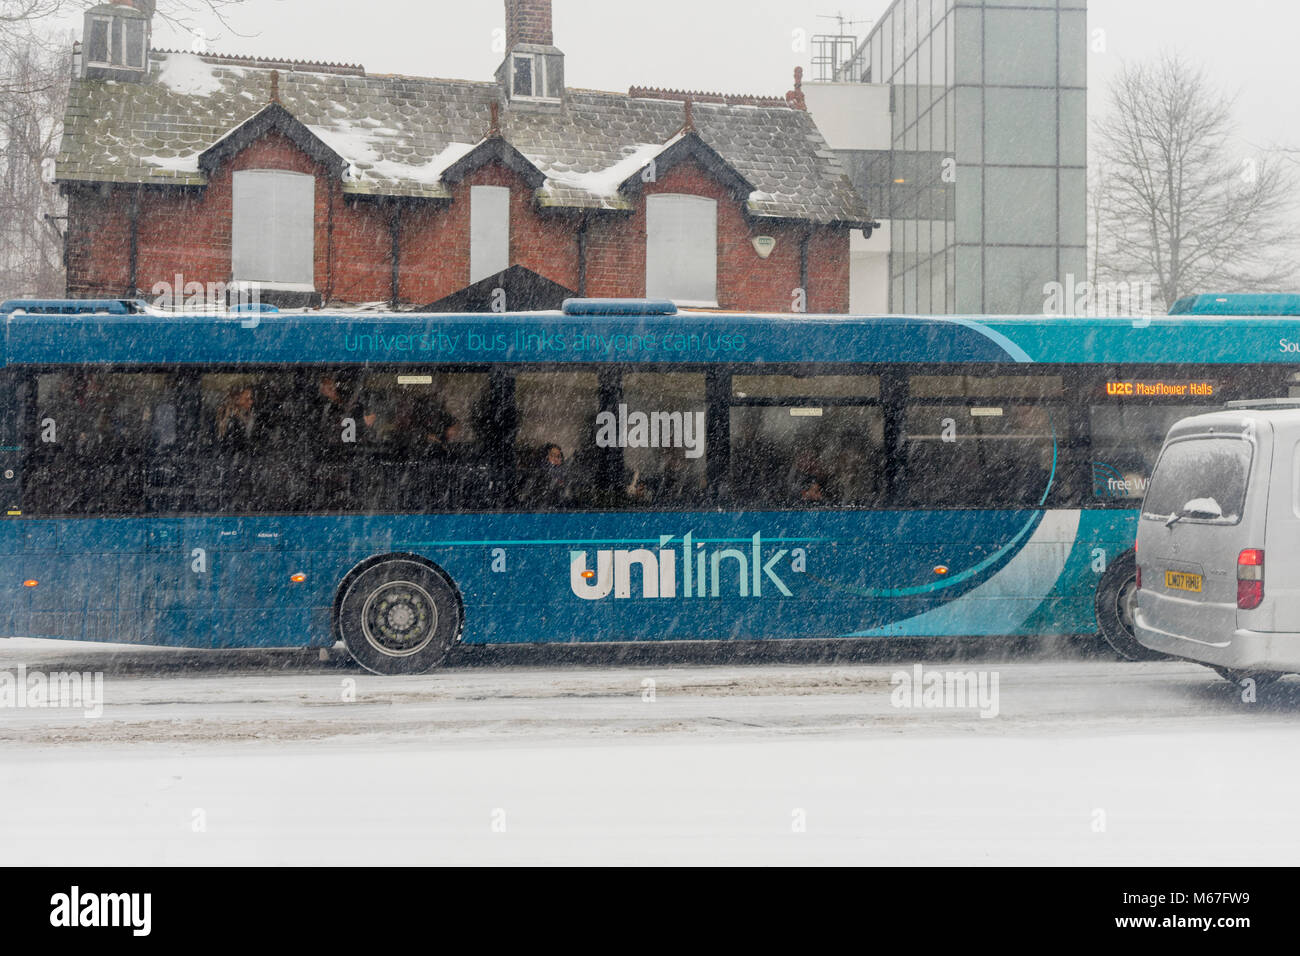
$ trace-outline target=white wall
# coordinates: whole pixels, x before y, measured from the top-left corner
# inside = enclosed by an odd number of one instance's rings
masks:
[[[831,148],[837,150],[889,150],[891,146],[890,86],[855,83],[809,83],[802,87],[809,111]]]
[[[850,313],[856,315],[873,315],[884,314],[889,311],[889,273],[890,223],[882,220],[880,228],[873,230],[871,239],[863,239],[861,231],[851,232],[850,261]]]
[[[892,122],[889,86],[855,83],[810,83],[803,86],[808,109],[831,149],[839,151],[886,151],[891,148]],[[868,241],[857,231],[851,232],[850,289],[850,313],[855,314],[883,314],[889,311],[889,265],[890,231],[888,222],[883,222]]]

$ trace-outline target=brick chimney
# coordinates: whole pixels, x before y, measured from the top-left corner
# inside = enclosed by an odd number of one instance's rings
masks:
[[[551,0],[505,0],[507,50],[505,59],[497,73],[506,105],[553,102],[564,99],[564,55],[554,44]]]
[[[520,44],[531,44],[543,46],[553,46],[554,42],[552,19],[552,0],[505,0],[506,14],[506,30],[507,48],[512,49]]]

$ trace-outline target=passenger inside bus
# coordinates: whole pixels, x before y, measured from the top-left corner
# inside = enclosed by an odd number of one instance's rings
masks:
[[[231,388],[218,411],[215,429],[217,444],[221,450],[229,454],[248,454],[256,450],[261,443],[261,424],[255,406],[255,396],[253,388],[248,385],[238,385]]]
[[[525,505],[532,508],[563,508],[572,501],[574,472],[567,460],[563,450],[558,444],[548,443],[543,449],[534,469],[525,482],[524,495]]]
[[[787,486],[792,503],[806,505],[822,505],[836,502],[835,480],[830,471],[816,452],[809,448],[803,448],[798,451],[787,478]]]

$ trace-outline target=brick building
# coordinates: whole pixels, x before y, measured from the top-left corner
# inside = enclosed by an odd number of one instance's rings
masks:
[[[665,297],[705,307],[776,312],[835,312],[848,310],[850,231],[872,229],[871,217],[804,108],[799,86],[784,99],[634,89],[625,95],[566,88],[563,55],[553,44],[550,0],[506,0],[507,53],[494,81],[479,82],[368,74],[360,67],[157,51],[148,46],[152,0],[127,0],[90,9],[75,66],[56,176],[69,201],[66,252],[69,296],[155,296],[178,285],[243,284],[292,304],[387,302],[394,306],[431,306],[524,275],[548,290],[597,297]],[[550,305],[517,295],[508,308]]]

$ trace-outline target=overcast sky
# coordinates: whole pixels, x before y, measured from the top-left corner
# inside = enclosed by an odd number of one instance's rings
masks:
[[[808,54],[793,50],[794,31],[834,32],[834,21],[819,16],[841,12],[864,21],[880,16],[890,0],[657,0],[653,3],[612,0],[554,0],[556,43],[567,55],[567,82],[572,86],[621,91],[635,85],[778,94],[791,88],[793,66],[808,65]],[[361,63],[371,72],[488,80],[503,56],[493,48],[494,32],[504,25],[502,0],[248,0],[229,15],[236,34],[208,17],[195,18],[207,28],[213,51]],[[1090,53],[1090,102],[1094,115],[1105,106],[1105,83],[1121,59],[1150,59],[1166,48],[1180,50],[1191,60],[1204,64],[1225,88],[1241,92],[1238,113],[1243,137],[1256,145],[1300,145],[1300,97],[1296,96],[1294,37],[1300,24],[1300,7],[1291,0],[1236,0],[1229,4],[1199,0],[1089,0],[1089,30],[1105,30],[1106,53]],[[189,48],[189,37],[157,24],[154,45]]]

